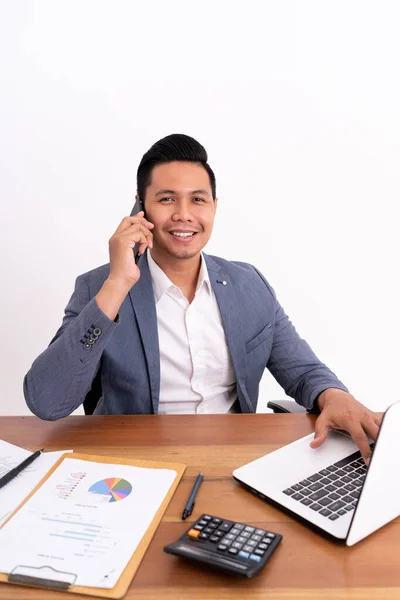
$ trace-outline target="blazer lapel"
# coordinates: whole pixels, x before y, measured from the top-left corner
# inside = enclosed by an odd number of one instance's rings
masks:
[[[240,317],[241,312],[235,283],[221,268],[212,258],[204,254],[212,288],[215,294],[220,312],[229,349],[236,377],[237,383],[241,391],[245,390],[246,357],[242,321]],[[247,399],[247,395],[245,392],[243,396],[250,412],[254,412],[253,411]]]
[[[139,259],[138,265],[141,272],[141,276],[139,280],[130,291],[129,294],[133,309],[135,313],[143,345],[148,368],[150,383],[152,406],[154,414],[158,414],[158,409],[160,389],[160,359],[157,320],[156,306],[155,303],[151,277],[147,260],[147,254]]]

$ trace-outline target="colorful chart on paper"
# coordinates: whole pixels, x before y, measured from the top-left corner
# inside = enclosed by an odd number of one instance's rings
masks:
[[[132,490],[132,486],[130,482],[124,479],[118,478],[108,478],[99,481],[95,483],[89,488],[89,492],[106,496],[110,496],[109,502],[116,502],[124,499],[130,494]]]

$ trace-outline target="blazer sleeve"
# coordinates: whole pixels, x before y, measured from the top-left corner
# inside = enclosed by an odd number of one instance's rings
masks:
[[[99,308],[94,297],[91,297],[89,286],[83,274],[76,279],[74,291],[65,310],[65,314],[61,325],[48,348],[37,357],[24,379],[23,388],[26,402],[30,410],[41,419],[55,420],[70,414],[83,403],[99,368],[102,354],[119,323],[110,320]],[[88,345],[88,339],[94,343]]]
[[[305,340],[301,338],[278,301],[274,291],[259,271],[255,269],[272,295],[275,301],[275,327],[272,348],[267,367],[277,381],[283,388],[288,396],[294,398],[297,403],[303,406],[308,410],[313,410],[315,407],[314,403],[321,392],[329,388],[336,388],[348,392],[346,387],[328,367],[319,360]]]

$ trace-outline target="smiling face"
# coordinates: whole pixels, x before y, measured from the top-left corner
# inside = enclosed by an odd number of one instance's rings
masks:
[[[197,163],[175,161],[168,163],[160,164],[154,167],[151,177],[151,183],[146,189],[144,202],[146,218],[154,224],[152,256],[167,259],[190,259],[196,257],[209,240],[212,232],[217,203],[217,199],[213,199],[209,176],[204,167]]]

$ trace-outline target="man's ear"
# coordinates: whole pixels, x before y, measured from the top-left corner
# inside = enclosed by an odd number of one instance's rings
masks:
[[[217,210],[218,204],[218,198],[216,197],[214,201],[215,207],[215,211]]]

